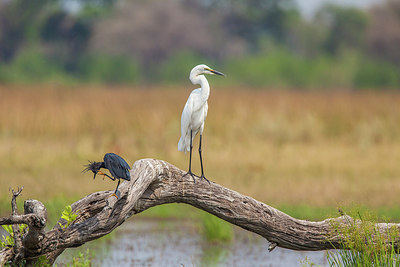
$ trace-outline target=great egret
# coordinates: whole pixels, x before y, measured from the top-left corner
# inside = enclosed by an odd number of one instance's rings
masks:
[[[199,85],[202,87],[192,91],[184,107],[181,118],[181,137],[178,144],[178,151],[190,152],[189,165],[189,169],[185,176],[190,174],[195,182],[194,175],[191,170],[192,148],[192,143],[195,136],[200,132],[199,151],[201,170],[201,174],[200,178],[207,180],[204,175],[201,150],[202,139],[202,135],[204,128],[204,123],[207,115],[208,107],[207,101],[210,93],[210,86],[204,74],[215,74],[223,76],[225,75],[203,64],[195,66],[191,71],[189,78],[194,85]]]
[[[114,181],[118,178],[118,183],[113,195],[115,195],[118,199],[117,193],[121,178],[125,180],[130,181],[130,167],[126,161],[120,156],[113,153],[107,153],[104,157],[104,162],[90,162],[83,171],[84,172],[91,171],[95,174],[93,178],[94,180],[97,174],[105,176],[109,178]],[[101,171],[100,172],[100,168],[104,168],[109,170],[112,176],[112,177]]]

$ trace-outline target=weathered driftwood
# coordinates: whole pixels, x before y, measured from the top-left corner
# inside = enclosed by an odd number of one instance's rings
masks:
[[[154,206],[169,203],[186,203],[215,215],[220,218],[264,237],[271,243],[270,250],[277,246],[294,250],[322,250],[340,247],[340,236],[333,225],[345,225],[352,221],[350,217],[344,216],[317,222],[296,219],[270,206],[214,183],[198,179],[194,182],[190,176],[182,176],[187,173],[164,161],[152,159],[142,159],[134,163],[131,172],[131,181],[124,181],[119,188],[121,194],[119,200],[111,195],[111,191],[104,191],[93,193],[72,204],[73,211],[78,211],[78,218],[68,227],[64,229],[57,224],[52,230],[45,232],[44,228],[46,221],[46,210],[41,202],[34,200],[26,200],[25,205],[25,215],[17,215],[13,213],[12,217],[0,219],[0,224],[8,224],[25,223],[29,225],[29,233],[23,237],[22,246],[3,249],[0,253],[0,265],[8,261],[13,261],[24,258],[28,263],[34,261],[39,255],[45,255],[52,263],[66,248],[76,247],[110,233],[132,215],[143,211]],[[376,227],[383,233],[393,226],[400,230],[400,224],[377,223]],[[394,245],[397,250],[399,245],[398,238]],[[59,223],[66,223],[61,218]]]

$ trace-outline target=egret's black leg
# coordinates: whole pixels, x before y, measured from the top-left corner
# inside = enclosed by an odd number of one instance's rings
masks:
[[[185,176],[189,174],[190,174],[193,179],[194,183],[195,181],[194,174],[192,173],[191,168],[192,151],[193,146],[192,143],[192,131],[190,131],[190,153],[189,164],[189,168],[188,172],[183,176]]]
[[[198,149],[199,153],[201,166],[201,174],[200,178],[206,179],[205,180],[209,183],[211,182],[204,176],[203,165],[202,160],[202,156],[201,152],[202,152],[201,148],[202,142],[202,134],[200,134],[199,151]]]

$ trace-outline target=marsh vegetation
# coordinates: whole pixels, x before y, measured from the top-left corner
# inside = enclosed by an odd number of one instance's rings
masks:
[[[395,219],[400,218],[400,210],[396,207],[399,185],[397,181],[400,171],[398,160],[400,156],[400,94],[393,92],[378,93],[368,92],[338,92],[332,93],[272,91],[244,91],[233,88],[213,89],[209,100],[210,108],[204,141],[204,160],[208,167],[207,174],[213,181],[272,205],[286,209],[301,217],[325,217],[326,208],[356,204],[370,208]],[[52,199],[77,199],[93,191],[109,189],[114,185],[110,181],[95,179],[80,172],[88,160],[100,160],[105,153],[110,151],[120,154],[131,164],[138,159],[148,157],[163,159],[183,168],[187,165],[187,158],[176,150],[179,137],[179,116],[184,102],[190,91],[184,88],[162,90],[158,88],[98,87],[79,87],[65,90],[49,87],[27,90],[21,87],[1,87],[0,112],[1,129],[0,142],[1,169],[0,182],[3,214],[8,206],[7,188],[25,185],[24,198],[40,198],[44,201]],[[194,172],[200,171],[198,163],[194,162]],[[60,213],[68,203],[62,203]]]

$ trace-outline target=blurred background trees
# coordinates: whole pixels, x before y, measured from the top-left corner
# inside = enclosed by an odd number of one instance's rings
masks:
[[[177,0],[173,1],[71,0],[1,0],[0,5],[0,83],[55,82],[64,83],[92,82],[97,83],[175,83],[186,82],[189,71],[195,64],[204,63],[218,67],[230,76],[222,82],[234,84],[261,87],[318,88],[400,88],[400,1],[385,1],[366,10],[329,4],[322,7],[311,17],[303,17],[294,0],[275,0],[271,1],[253,0]]]

